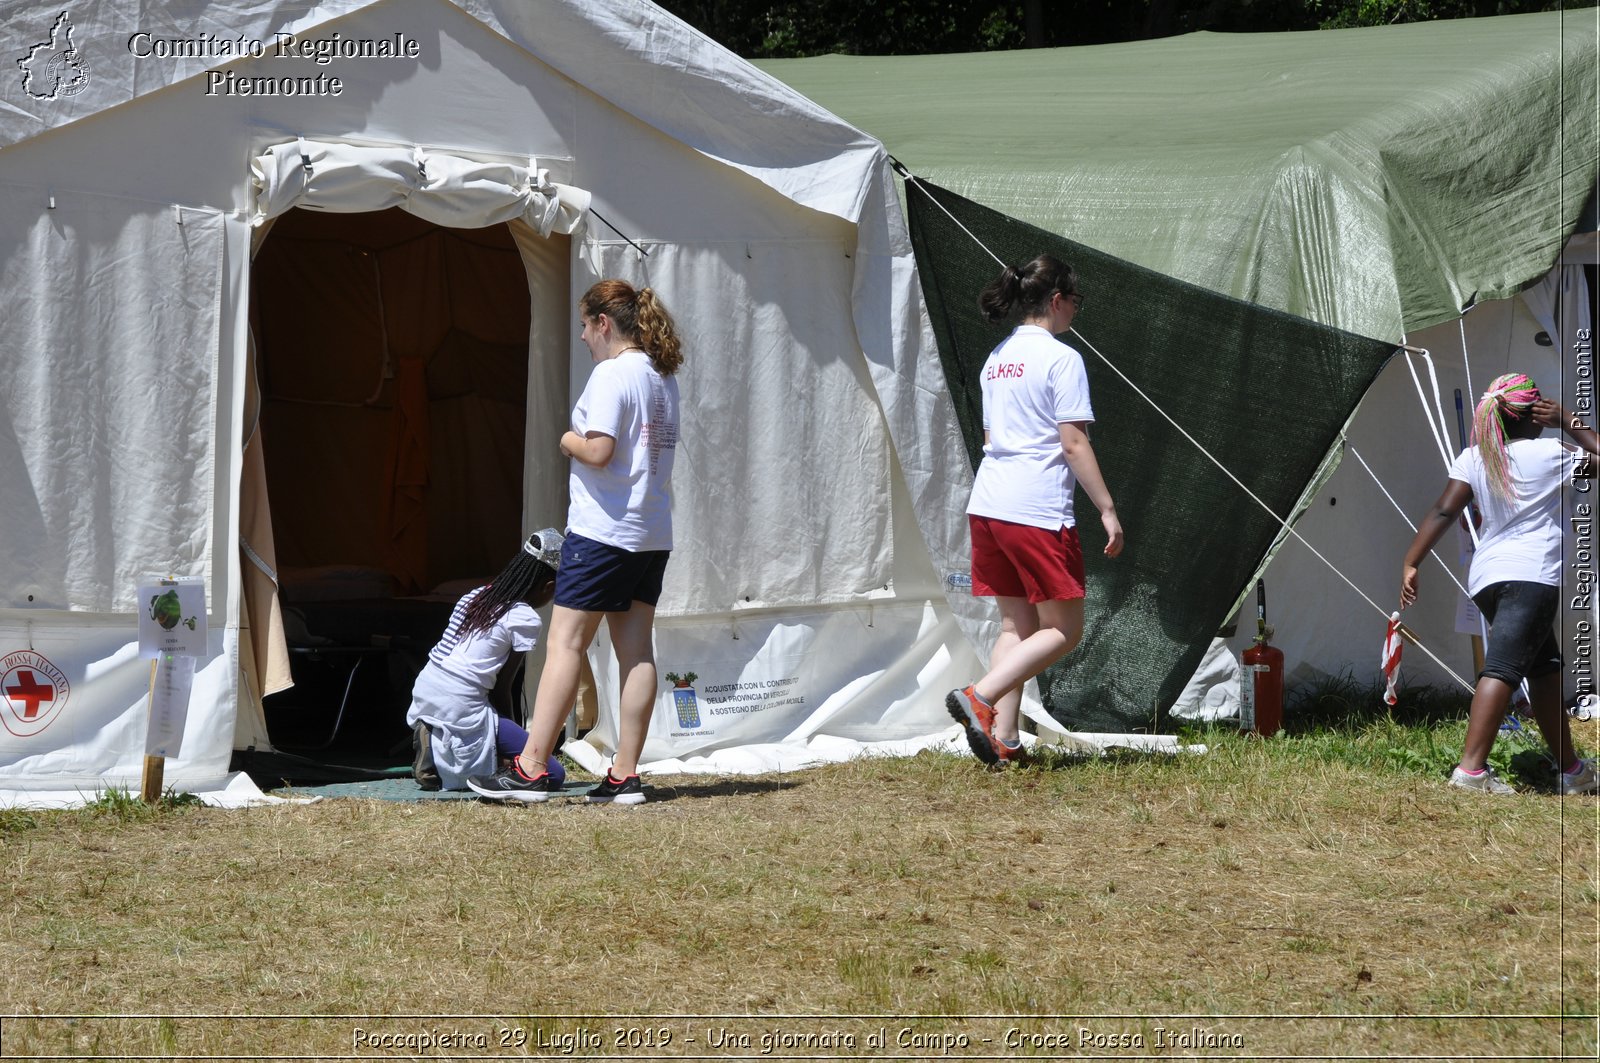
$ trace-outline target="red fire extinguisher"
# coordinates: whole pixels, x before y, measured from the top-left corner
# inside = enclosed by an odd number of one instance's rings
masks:
[[[1282,719],[1284,672],[1284,653],[1268,643],[1271,633],[1266,624],[1264,581],[1257,580],[1258,611],[1258,631],[1253,645],[1242,653],[1240,728],[1269,738],[1280,729]]]

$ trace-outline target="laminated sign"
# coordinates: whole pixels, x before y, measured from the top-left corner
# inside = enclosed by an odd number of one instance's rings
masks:
[[[136,599],[138,603],[140,655],[146,659],[155,659],[163,655],[204,657],[207,640],[204,585],[198,578],[179,579],[151,579],[140,583]]]
[[[146,801],[159,795],[159,770],[151,774],[162,758],[178,755],[181,745],[197,661],[205,652],[207,639],[205,589],[201,581],[193,578],[175,579],[150,578],[138,586],[140,654],[143,658],[153,659],[146,744]]]

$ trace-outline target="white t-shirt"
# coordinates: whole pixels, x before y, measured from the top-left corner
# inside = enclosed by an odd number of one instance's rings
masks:
[[[1050,530],[1074,526],[1073,497],[1076,481],[1062,450],[1059,425],[1065,422],[1090,422],[1094,420],[1082,356],[1037,325],[1020,325],[991,354],[984,364],[981,382],[985,432],[989,435],[966,512]]]
[[[512,652],[525,653],[536,645],[541,625],[537,614],[525,603],[516,603],[487,631],[460,638],[459,630],[468,606],[485,588],[474,589],[457,602],[445,631],[415,683],[406,724],[427,723],[432,734],[431,750],[444,789],[460,789],[469,777],[495,771],[497,714],[487,697]]]
[[[1563,534],[1561,519],[1561,491],[1572,475],[1575,459],[1582,455],[1555,437],[1535,439],[1516,439],[1507,441],[1508,466],[1517,498],[1503,500],[1490,489],[1480,451],[1475,445],[1462,452],[1450,465],[1449,478],[1467,483],[1482,519],[1467,583],[1469,595],[1499,582],[1518,581],[1560,586]]]
[[[527,652],[536,645],[542,625],[537,613],[524,602],[514,603],[504,615],[486,631],[473,633],[462,639],[458,632],[468,606],[485,588],[479,587],[462,597],[453,610],[447,627],[438,644],[430,652],[428,661],[458,678],[472,683],[486,691],[494,686],[499,672],[512,652]]]
[[[572,459],[569,481],[570,504],[568,522],[570,530],[589,539],[634,552],[672,549],[671,493],[670,480],[678,438],[679,392],[676,377],[658,374],[647,354],[634,348],[596,365],[572,416],[572,427],[581,437],[592,430],[611,436],[617,443],[610,463],[597,469]]]

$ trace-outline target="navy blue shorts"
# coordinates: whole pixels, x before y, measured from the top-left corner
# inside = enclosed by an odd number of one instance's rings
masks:
[[[627,612],[636,600],[654,607],[659,600],[669,551],[632,552],[570,533],[564,539],[556,578],[555,605],[587,612]]]
[[[1484,666],[1479,675],[1498,679],[1514,687],[1525,678],[1534,678],[1559,670],[1564,663],[1552,629],[1559,604],[1560,590],[1554,586],[1524,581],[1505,581],[1482,589],[1473,599],[1490,626]]]

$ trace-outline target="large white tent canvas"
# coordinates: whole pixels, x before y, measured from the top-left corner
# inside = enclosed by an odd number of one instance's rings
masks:
[[[265,744],[260,697],[285,679],[273,600],[272,516],[305,502],[292,491],[260,492],[259,411],[250,304],[255,254],[273,246],[272,220],[292,208],[369,214],[395,207],[455,231],[506,224],[526,278],[529,321],[520,531],[563,521],[566,468],[553,447],[589,365],[572,329],[574,298],[601,275],[656,287],[685,335],[684,428],[675,475],[677,544],[656,631],[661,670],[699,673],[697,703],[663,691],[645,760],[764,768],[950,733],[941,694],[978,664],[940,591],[951,557],[932,557],[911,514],[943,460],[891,446],[890,420],[940,416],[937,397],[902,386],[894,370],[924,342],[913,268],[882,147],[647,3],[382,1],[322,4],[224,3],[180,11],[111,2],[57,10],[3,3],[4,52],[22,67],[0,94],[0,656],[9,672],[0,742],[0,786],[41,793],[138,784],[150,671],[136,644],[137,584],[147,575],[197,578],[207,592],[209,644],[198,664],[181,752],[167,764],[167,783],[187,790],[220,787],[234,747]],[[302,469],[307,481],[361,455],[333,446]],[[585,753],[599,763],[612,730],[604,712]],[[614,677],[597,670],[603,710]]]

